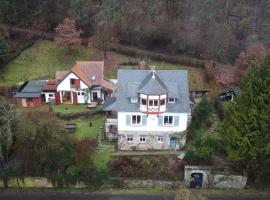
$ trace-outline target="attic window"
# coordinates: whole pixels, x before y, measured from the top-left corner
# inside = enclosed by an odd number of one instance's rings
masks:
[[[168,102],[171,103],[175,103],[175,98],[169,98]]]
[[[165,105],[165,99],[161,99],[160,102],[161,107],[162,106]]]
[[[131,99],[131,103],[137,103],[138,101],[138,99],[133,97]]]
[[[146,104],[146,99],[141,99],[141,104],[145,106]]]
[[[75,85],[75,79],[70,79],[70,83],[71,85]]]

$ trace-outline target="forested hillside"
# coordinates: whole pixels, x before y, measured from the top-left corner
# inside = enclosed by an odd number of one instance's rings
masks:
[[[199,58],[211,58],[218,61],[226,63],[234,63],[239,53],[253,44],[258,42],[263,43],[265,47],[269,47],[270,43],[270,0],[188,0],[82,0],[23,0],[0,0],[0,19],[2,23],[32,27],[47,30],[53,30],[66,16],[75,19],[77,24],[83,31],[85,36],[104,31],[109,32],[113,35],[118,38],[120,43],[132,45],[153,50],[190,55]]]

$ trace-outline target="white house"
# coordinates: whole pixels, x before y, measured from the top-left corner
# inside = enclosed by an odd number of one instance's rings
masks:
[[[188,79],[187,70],[118,70],[117,81],[117,89],[116,97],[105,101],[104,106],[104,110],[107,114],[106,127],[105,125],[107,138],[113,139],[114,138],[118,140],[118,150],[152,150],[179,149],[185,146],[186,136],[185,130],[187,129],[190,112]]]
[[[94,102],[103,101],[110,96],[113,88],[113,83],[104,79],[103,71],[104,69],[104,61],[77,61],[70,71],[58,71],[56,74],[56,81],[54,84],[49,82],[44,86],[43,91],[44,98],[46,102],[55,101],[56,104],[66,103],[69,104],[81,104]]]

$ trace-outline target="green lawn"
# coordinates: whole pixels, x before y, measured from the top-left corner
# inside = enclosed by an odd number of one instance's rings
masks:
[[[111,155],[112,151],[112,148],[109,146],[104,145],[105,146],[101,147],[101,149],[96,151],[93,158],[93,161],[97,169],[97,170],[102,171],[107,171],[108,169],[108,164],[110,161],[112,157]]]
[[[0,85],[5,86],[10,86],[23,81],[33,79],[47,79],[54,78],[56,70],[67,70],[71,68],[77,60],[87,60],[95,58],[96,51],[92,49],[81,47],[75,52],[71,55],[68,55],[64,49],[60,48],[50,41],[38,41],[30,48],[21,53],[17,58],[4,67],[2,74],[3,79],[0,81]]]
[[[65,104],[61,104],[59,105],[52,105],[52,107],[54,111],[54,112],[65,113],[69,113],[84,112],[89,111],[89,109],[85,107],[87,106],[83,104],[84,105],[78,104],[80,105],[76,105],[70,104],[71,105]]]
[[[79,139],[89,138],[92,139],[96,138],[98,133],[100,132],[100,127],[103,127],[104,125],[104,115],[97,115],[91,119],[77,119],[75,122],[77,123],[77,127],[75,131],[75,136]],[[92,122],[92,127],[89,126],[89,123]]]

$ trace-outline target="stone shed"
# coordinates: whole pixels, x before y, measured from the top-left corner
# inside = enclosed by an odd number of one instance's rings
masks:
[[[199,181],[200,185],[199,187],[204,188],[226,188],[243,189],[246,185],[247,181],[247,177],[239,175],[235,175],[234,173],[230,173],[225,171],[217,171],[213,170],[211,166],[185,166],[185,186],[188,187],[193,187],[192,183],[194,175],[198,176],[201,180]]]

